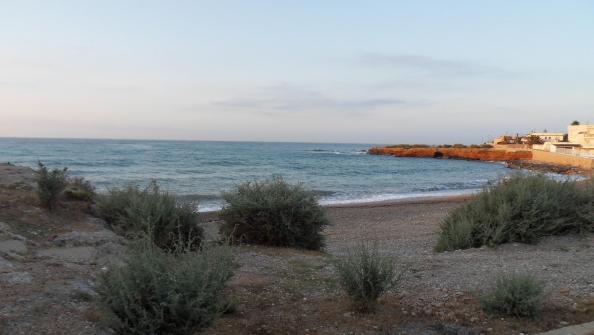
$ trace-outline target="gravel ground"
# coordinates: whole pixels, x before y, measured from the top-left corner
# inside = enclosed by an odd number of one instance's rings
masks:
[[[249,246],[235,248],[237,262],[239,267],[231,284],[238,299],[240,317],[222,318],[207,334],[232,334],[236,332],[248,334],[299,334],[300,325],[308,325],[308,333],[331,334],[529,334],[591,320],[594,315],[594,236],[568,236],[547,238],[535,245],[509,244],[494,248],[481,248],[440,253],[434,253],[433,248],[437,241],[440,222],[450,210],[460,205],[464,198],[439,199],[326,208],[332,224],[325,231],[327,245],[323,252]],[[386,296],[379,311],[373,316],[358,318],[349,314],[349,305],[336,280],[331,258],[343,254],[361,241],[376,241],[383,252],[393,255],[406,271],[400,287]],[[530,272],[545,282],[548,300],[541,320],[487,318],[475,297],[488,288],[499,274],[513,272]],[[215,220],[208,225],[212,235],[216,230],[217,224]]]
[[[432,292],[437,288],[445,288],[460,291],[472,292],[484,287],[486,283],[499,273],[514,272],[530,272],[545,282],[550,292],[561,291],[566,295],[578,297],[594,294],[594,236],[568,236],[547,238],[535,245],[511,243],[494,248],[481,248],[439,253],[432,252],[438,237],[439,223],[449,211],[460,204],[456,201],[441,202],[393,204],[385,206],[363,206],[348,208],[329,208],[328,212],[333,225],[327,229],[328,241],[328,253],[339,254],[361,239],[377,241],[384,251],[393,255],[409,266],[413,275],[403,282],[403,289],[423,294]]]
[[[529,272],[544,281],[549,292],[556,296],[560,291],[563,296],[578,297],[594,295],[594,235],[549,237],[534,245],[512,243],[493,248],[486,247],[438,253],[432,251],[438,239],[439,223],[451,209],[460,205],[461,198],[428,201],[326,208],[332,224],[325,231],[327,245],[324,253],[320,253],[257,247],[239,249],[238,256],[242,272],[266,272],[265,269],[286,270],[288,261],[328,259],[332,256],[341,255],[361,241],[375,241],[383,252],[393,255],[408,270],[406,278],[402,283],[402,289],[421,295],[431,295],[437,290],[445,289],[466,292],[476,292],[486,287],[485,283],[489,282],[499,274],[513,272]],[[332,272],[332,266],[321,268]]]

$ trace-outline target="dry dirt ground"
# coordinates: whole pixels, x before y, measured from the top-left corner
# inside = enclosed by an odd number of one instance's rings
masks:
[[[536,245],[508,244],[495,249],[484,248],[444,253],[433,253],[440,220],[463,199],[440,200],[326,209],[332,223],[325,232],[328,247],[321,252],[251,246],[234,247],[237,266],[236,273],[228,288],[235,301],[235,311],[219,318],[205,334],[506,334],[535,333],[569,324],[594,320],[594,236],[568,236],[547,239]],[[52,214],[39,207],[34,192],[34,174],[29,170],[0,164],[0,334],[110,334],[103,324],[93,285],[97,274],[117,262],[123,252],[123,241],[106,227],[105,223],[89,214],[88,203],[66,202]],[[362,240],[375,240],[382,250],[395,256],[405,274],[400,286],[382,298],[375,314],[363,316],[353,313],[335,278],[332,260]],[[477,297],[498,274],[512,271],[532,272],[546,283],[548,296],[540,319],[488,318],[481,310]],[[213,215],[204,215],[204,225],[211,237],[216,238],[218,223]]]

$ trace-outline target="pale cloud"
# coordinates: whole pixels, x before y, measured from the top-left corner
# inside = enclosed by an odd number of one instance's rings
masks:
[[[274,115],[278,115],[288,113],[311,113],[326,112],[335,113],[343,115],[358,115],[377,110],[382,108],[398,106],[406,103],[405,100],[388,97],[342,98],[333,96],[316,90],[300,88],[294,85],[283,84],[264,88],[249,94],[249,97],[239,97],[215,101],[210,105],[216,109],[231,110],[245,110],[259,114]]]
[[[422,55],[407,54],[365,53],[357,57],[357,63],[365,66],[386,69],[391,69],[403,71],[413,72],[424,75],[435,76],[476,77],[481,76],[494,76],[511,75],[508,71],[498,67],[477,62],[469,61],[453,60],[436,58]]]

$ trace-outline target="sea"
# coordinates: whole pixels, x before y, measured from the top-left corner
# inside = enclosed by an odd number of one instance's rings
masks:
[[[399,199],[469,194],[475,192],[511,173],[503,164],[493,162],[408,158],[368,155],[365,151],[376,144],[285,143],[137,140],[48,139],[0,138],[0,162],[9,162],[14,164],[35,167],[41,162],[51,168],[68,167],[71,176],[81,176],[91,181],[99,192],[105,192],[110,188],[132,185],[144,186],[155,179],[162,188],[187,200],[196,201],[199,211],[210,211],[220,209],[224,204],[221,194],[241,183],[279,176],[292,183],[300,183],[315,192],[322,204],[337,204],[360,203]]]

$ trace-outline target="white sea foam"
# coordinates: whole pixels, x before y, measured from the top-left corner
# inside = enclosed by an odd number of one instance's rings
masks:
[[[402,200],[418,198],[426,198],[450,196],[467,195],[480,192],[480,189],[468,189],[466,190],[452,190],[448,191],[426,192],[402,194],[391,194],[393,193],[369,195],[355,198],[356,197],[350,198],[346,196],[338,196],[322,197],[319,202],[322,205],[361,204],[378,202],[396,200]],[[203,213],[217,211],[223,208],[223,201],[210,201],[208,202],[200,203],[198,207],[198,211]]]
[[[207,202],[199,203],[198,206],[197,211],[203,213],[208,212],[212,212],[216,211],[221,210],[223,206],[223,202],[221,201],[219,202]]]
[[[418,198],[424,198],[465,195],[473,194],[482,191],[479,189],[467,189],[465,190],[451,190],[447,191],[425,192],[401,194],[378,194],[355,198],[330,197],[325,199],[323,197],[320,201],[320,204],[325,205],[356,204],[361,203],[369,203],[386,201],[397,200],[402,200]]]

